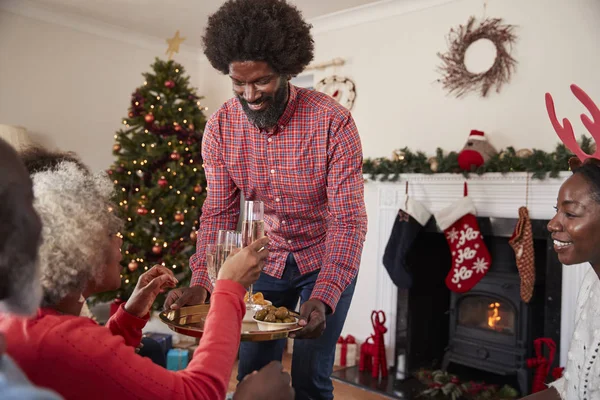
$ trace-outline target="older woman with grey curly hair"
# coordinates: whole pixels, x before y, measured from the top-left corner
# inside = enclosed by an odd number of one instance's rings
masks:
[[[239,344],[242,318],[246,310],[243,298],[246,288],[257,279],[269,251],[264,249],[269,238],[260,239],[228,259],[222,267],[211,300],[211,308],[205,323],[205,334],[188,367],[181,372],[168,371],[135,353],[134,348],[139,346],[143,328],[148,319],[150,308],[159,292],[176,285],[177,281],[169,269],[158,265],[141,275],[132,296],[109,320],[106,327],[101,327],[94,320],[79,316],[83,302],[82,295],[117,289],[120,285],[121,238],[117,235],[122,223],[111,211],[112,184],[106,176],[91,174],[79,164],[65,160],[57,163],[50,168],[33,173],[34,206],[42,221],[42,245],[39,252],[43,298],[43,304],[35,318],[26,319],[0,314],[0,331],[6,334],[8,352],[36,385],[52,389],[67,399],[141,398],[148,399],[224,399]],[[255,376],[248,388],[263,386]]]
[[[120,286],[121,260],[120,248],[123,242],[118,235],[124,224],[112,211],[110,200],[113,190],[113,186],[106,176],[88,173],[72,162],[65,162],[56,169],[33,174],[35,197],[35,207],[42,219],[44,240],[39,252],[42,274],[41,279],[44,296],[42,305],[52,307],[64,312],[69,312],[73,304],[78,308],[83,292],[94,293],[115,289]]]

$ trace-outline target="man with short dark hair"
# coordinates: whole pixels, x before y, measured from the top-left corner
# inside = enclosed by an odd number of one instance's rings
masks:
[[[290,79],[304,70],[313,58],[313,41],[310,30],[297,8],[283,0],[229,0],[210,17],[203,41],[206,55],[213,67],[230,77],[235,96],[220,107],[209,119],[204,132],[202,152],[208,186],[208,194],[203,206],[196,253],[190,261],[193,272],[192,288],[173,290],[164,306],[173,308],[204,302],[211,287],[205,267],[205,250],[207,243],[215,242],[218,229],[235,229],[239,216],[239,198],[264,201],[266,231],[270,238],[270,256],[254,288],[276,305],[293,309],[300,299],[300,324],[304,328],[296,333],[291,373],[297,399],[333,399],[331,376],[336,342],[340,334],[352,299],[367,227],[362,170],[362,150],[359,136],[350,112],[327,95],[290,84]],[[238,379],[274,360],[281,360],[285,342],[241,343]]]
[[[32,314],[39,307],[42,292],[39,280],[37,264],[37,255],[41,237],[41,221],[33,207],[33,199],[32,182],[16,151],[0,138],[0,312],[20,314],[26,316]],[[51,392],[33,387],[11,358],[6,353],[6,338],[0,332],[0,398],[7,400],[13,399],[26,400],[30,399],[49,400],[59,400],[58,396]]]

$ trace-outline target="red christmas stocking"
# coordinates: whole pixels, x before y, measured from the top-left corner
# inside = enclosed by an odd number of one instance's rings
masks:
[[[446,284],[449,289],[455,292],[462,293],[471,290],[487,273],[491,264],[491,257],[481,235],[475,216],[476,211],[473,203],[467,196],[467,187],[465,182],[465,197],[448,207],[435,214],[435,218],[439,227],[443,230],[450,248],[452,256],[452,267],[446,278]]]

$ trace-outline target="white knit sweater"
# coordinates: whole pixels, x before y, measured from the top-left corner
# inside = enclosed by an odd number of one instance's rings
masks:
[[[586,275],[579,293],[577,305],[575,329],[571,340],[565,372],[562,378],[550,384],[550,386],[556,388],[563,400],[600,400],[600,362],[596,362],[600,355],[600,281],[595,271],[591,269]]]

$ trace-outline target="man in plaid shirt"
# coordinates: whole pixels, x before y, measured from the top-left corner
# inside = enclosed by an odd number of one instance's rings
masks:
[[[172,308],[204,302],[211,287],[205,267],[206,243],[215,243],[218,229],[235,229],[240,215],[240,198],[264,201],[266,232],[270,238],[270,256],[254,288],[276,305],[294,309],[300,299],[301,330],[296,332],[291,373],[297,399],[332,399],[333,389],[330,377],[334,359],[335,345],[343,326],[353,294],[367,227],[362,170],[362,150],[359,136],[350,112],[325,94],[293,86],[288,81],[303,70],[313,58],[313,43],[309,26],[296,8],[282,0],[229,0],[210,18],[204,38],[205,54],[215,68],[230,77],[235,95],[211,116],[204,130],[202,153],[208,185],[208,194],[203,206],[196,253],[190,261],[193,272],[192,288],[173,290],[165,305]],[[238,379],[282,357],[285,340],[257,343],[241,343]]]

